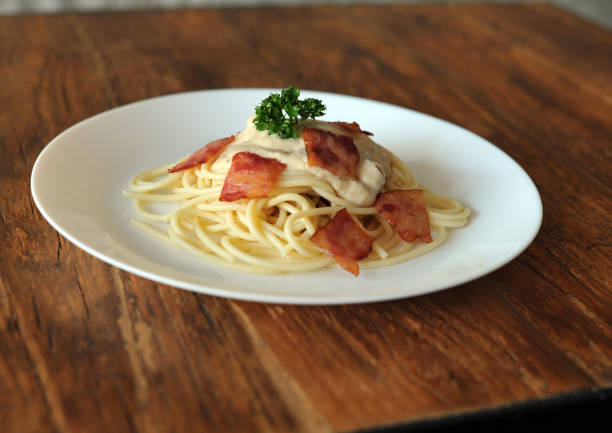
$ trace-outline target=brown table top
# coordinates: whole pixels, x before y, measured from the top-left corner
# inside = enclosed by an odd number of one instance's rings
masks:
[[[344,431],[441,417],[589,389],[604,389],[612,386],[612,295],[610,285],[610,241],[612,110],[612,33],[551,6],[523,5],[346,6],[162,11],[0,17],[0,150],[0,424],[3,432],[45,432]],[[29,180],[35,157],[52,138],[73,123],[113,107],[158,95],[198,89],[242,87],[284,87],[290,85],[386,101],[440,117],[474,131],[502,148],[528,172],[540,190],[544,208],[543,227],[532,245],[515,260],[491,274],[454,289],[399,301],[347,306],[286,306],[233,301],[168,287],[119,270],[86,254],[56,233],[36,209],[31,198]]]

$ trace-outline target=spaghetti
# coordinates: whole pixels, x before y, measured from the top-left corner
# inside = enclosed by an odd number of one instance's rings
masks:
[[[139,228],[165,242],[184,249],[215,264],[239,271],[263,274],[312,271],[337,264],[334,257],[315,245],[310,239],[319,229],[326,226],[341,210],[346,209],[353,220],[373,241],[369,255],[359,262],[359,267],[366,269],[392,265],[426,253],[440,246],[447,238],[447,229],[466,226],[470,212],[459,201],[436,194],[419,185],[413,175],[396,156],[385,150],[379,149],[389,161],[381,187],[373,195],[386,191],[419,189],[423,191],[433,240],[429,242],[407,242],[400,237],[395,227],[377,211],[372,199],[350,200],[346,194],[338,194],[338,182],[329,181],[330,176],[320,176],[322,169],[307,171],[303,165],[288,164],[265,197],[227,201],[219,200],[228,171],[229,158],[245,146],[253,152],[253,135],[268,141],[271,136],[266,132],[252,131],[252,118],[246,127],[219,157],[187,169],[170,173],[171,164],[142,172],[133,178],[124,194],[132,199],[139,218],[131,221]],[[344,134],[373,143],[362,131],[348,133],[345,128]],[[342,129],[327,122],[319,122],[315,125],[337,132]],[[305,146],[299,137],[295,144],[303,160],[307,156],[298,146]],[[270,156],[270,149],[263,149],[263,156]],[[274,156],[283,162],[283,156]]]

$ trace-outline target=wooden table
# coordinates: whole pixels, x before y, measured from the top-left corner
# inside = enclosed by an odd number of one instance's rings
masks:
[[[555,8],[541,5],[399,5],[159,11],[0,17],[0,183],[0,431],[5,432],[43,432],[346,431],[426,420],[453,420],[458,413],[489,413],[487,409],[552,401],[566,395],[608,395],[612,382],[612,296],[610,284],[610,238],[612,122],[612,33]],[[50,227],[32,203],[29,180],[35,157],[53,137],[74,123],[112,107],[158,95],[197,89],[240,87],[283,87],[287,85],[350,94],[406,106],[457,123],[492,141],[525,168],[539,188],[544,206],[544,223],[535,241],[521,256],[494,273],[454,289],[410,299],[367,305],[302,307],[239,302],[191,293],[142,279],[101,262],[72,245]]]

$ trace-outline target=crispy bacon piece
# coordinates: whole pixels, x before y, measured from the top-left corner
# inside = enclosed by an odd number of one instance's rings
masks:
[[[183,161],[178,163],[167,171],[171,173],[182,171],[207,162],[212,159],[213,160],[224,150],[227,145],[234,141],[235,136],[231,136],[229,137],[223,138],[210,142]]]
[[[354,179],[359,179],[357,168],[360,156],[357,148],[350,137],[336,134],[317,128],[304,127],[302,133],[308,157],[308,165],[320,167],[325,169],[337,176],[346,177]]]
[[[371,251],[374,238],[370,237],[350,216],[347,209],[341,209],[328,224],[318,230],[310,239],[316,245],[330,255],[346,270],[352,273],[356,276],[359,274],[359,268],[358,261],[367,257]]]
[[[282,163],[274,158],[266,158],[250,152],[239,152],[233,156],[231,165],[224,182],[219,200],[228,202],[238,200],[244,198],[250,199],[267,197],[270,191],[278,179],[282,171],[286,168],[286,164]]]
[[[418,239],[428,243],[433,241],[430,228],[429,216],[426,207],[423,191],[418,189],[411,190],[395,190],[379,194],[374,204],[374,206],[379,214],[383,216],[397,231],[400,237],[407,242],[413,242]]]
[[[338,126],[339,126],[345,130],[351,132],[362,133],[370,136],[374,135],[371,132],[362,130],[357,122],[353,122],[351,123],[339,121],[334,121],[336,122],[330,122],[332,123]]]

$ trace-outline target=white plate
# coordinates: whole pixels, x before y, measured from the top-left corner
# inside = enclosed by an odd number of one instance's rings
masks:
[[[77,246],[107,263],[152,280],[201,293],[253,301],[304,304],[337,304],[387,300],[424,294],[458,285],[482,276],[502,266],[520,254],[532,241],[541,225],[542,207],[538,191],[529,177],[515,161],[489,142],[470,132],[448,122],[397,106],[343,95],[304,91],[303,96],[321,98],[328,107],[324,119],[356,121],[366,130],[374,132],[374,139],[398,155],[414,173],[420,182],[435,192],[462,200],[473,212],[470,223],[464,228],[451,231],[448,240],[437,250],[408,262],[382,269],[362,270],[358,278],[338,268],[314,272],[272,276],[251,275],[216,267],[182,250],[164,244],[144,234],[129,223],[134,214],[130,200],[121,195],[130,178],[142,170],[175,161],[213,139],[235,133],[243,128],[254,107],[274,89],[224,89],[169,95],[126,105],[89,118],[64,131],[44,148],[34,165],[31,182],[33,197],[40,211],[53,227]]]

